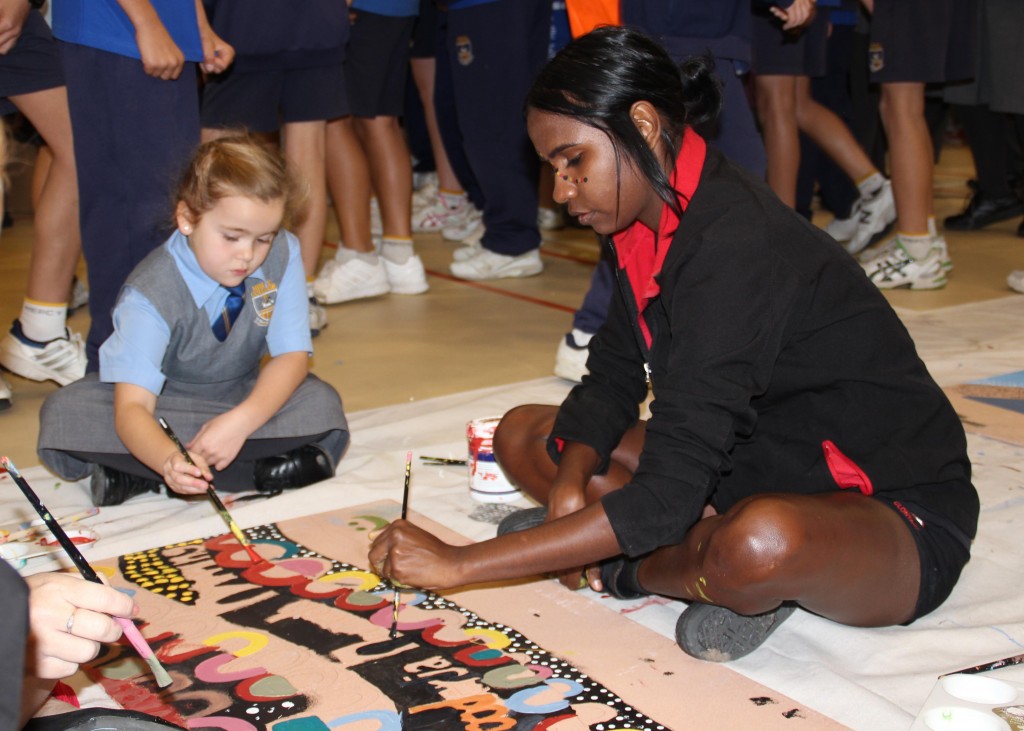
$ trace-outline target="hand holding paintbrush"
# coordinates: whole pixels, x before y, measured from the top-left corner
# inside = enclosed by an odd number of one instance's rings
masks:
[[[211,480],[206,493],[234,536],[247,552],[254,563],[261,563],[264,559],[256,552],[229,513],[217,494]],[[166,421],[162,417],[157,419],[165,433],[182,455],[189,465],[196,465],[189,453]]]
[[[7,471],[69,557],[85,580],[98,584],[103,584],[100,578],[59,524],[52,516],[8,457],[2,457],[0,463]],[[172,680],[160,663],[139,630],[131,620],[125,617],[113,616],[114,621],[120,625],[124,634],[150,667],[159,686],[164,687],[171,684]],[[71,636],[74,632],[77,609],[73,609],[65,622],[65,632]]]

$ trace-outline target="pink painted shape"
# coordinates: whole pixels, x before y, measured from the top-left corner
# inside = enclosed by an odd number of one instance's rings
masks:
[[[216,683],[233,682],[265,674],[269,671],[261,667],[253,668],[248,668],[241,670],[223,672],[221,668],[237,658],[230,654],[219,654],[198,664],[195,669],[195,676],[199,679],[209,683]]]
[[[235,718],[213,716],[186,720],[188,729],[220,729],[224,731],[257,731],[257,727],[244,720]]]

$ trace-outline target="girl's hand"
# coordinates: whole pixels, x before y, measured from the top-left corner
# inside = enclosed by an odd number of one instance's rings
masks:
[[[243,422],[235,409],[218,416],[205,423],[187,446],[194,459],[197,454],[203,458],[207,464],[218,470],[223,470],[235,459],[251,432]]]
[[[226,70],[233,61],[235,53],[234,48],[211,30],[205,33],[201,32],[201,38],[204,58],[200,68],[206,73],[220,73]]]
[[[179,494],[189,495],[198,494],[206,491],[213,478],[208,466],[202,456],[190,452],[195,465],[189,464],[182,454],[175,448],[167,457],[164,462],[162,472],[164,482],[170,489]]]
[[[38,678],[54,680],[66,677],[77,671],[79,664],[90,661],[98,655],[101,643],[115,642],[122,634],[121,626],[110,615],[129,618],[138,615],[138,608],[128,595],[109,587],[86,581],[71,574],[53,573],[34,574],[25,579],[30,588],[29,603],[29,615],[32,655],[28,658],[31,666],[27,669]]]
[[[810,24],[814,17],[816,12],[815,0],[795,0],[789,7],[784,9],[777,6],[773,6],[769,9],[774,15],[783,21],[783,30],[788,31],[800,29]]]
[[[433,590],[455,587],[465,583],[460,572],[460,548],[444,543],[429,533],[405,520],[396,520],[386,527],[373,541],[368,556],[371,568],[377,575],[407,586]]]
[[[144,25],[136,30],[136,42],[139,50],[145,73],[150,76],[164,80],[173,80],[179,78],[184,66],[185,58],[183,53],[162,24],[158,23]]]

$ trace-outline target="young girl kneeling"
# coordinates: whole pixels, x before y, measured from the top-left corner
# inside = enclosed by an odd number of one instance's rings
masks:
[[[307,371],[311,347],[305,282],[298,241],[283,229],[299,198],[281,158],[243,137],[227,137],[199,146],[176,193],[175,233],[135,268],[122,290],[113,314],[115,331],[100,349],[100,370],[49,396],[42,409],[38,452],[44,464],[65,479],[77,480],[91,474],[91,494],[95,505],[113,505],[142,492],[159,491],[161,482],[180,495],[202,493],[214,479],[219,490],[276,492],[330,478],[349,440],[347,424],[338,392]],[[163,417],[186,445],[196,465],[189,465],[156,420]]]

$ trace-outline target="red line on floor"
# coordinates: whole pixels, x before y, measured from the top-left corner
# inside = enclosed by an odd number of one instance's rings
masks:
[[[575,313],[575,308],[503,289],[474,281],[461,279],[446,273],[426,268],[426,274],[446,280],[522,301],[547,307],[569,313]]]

